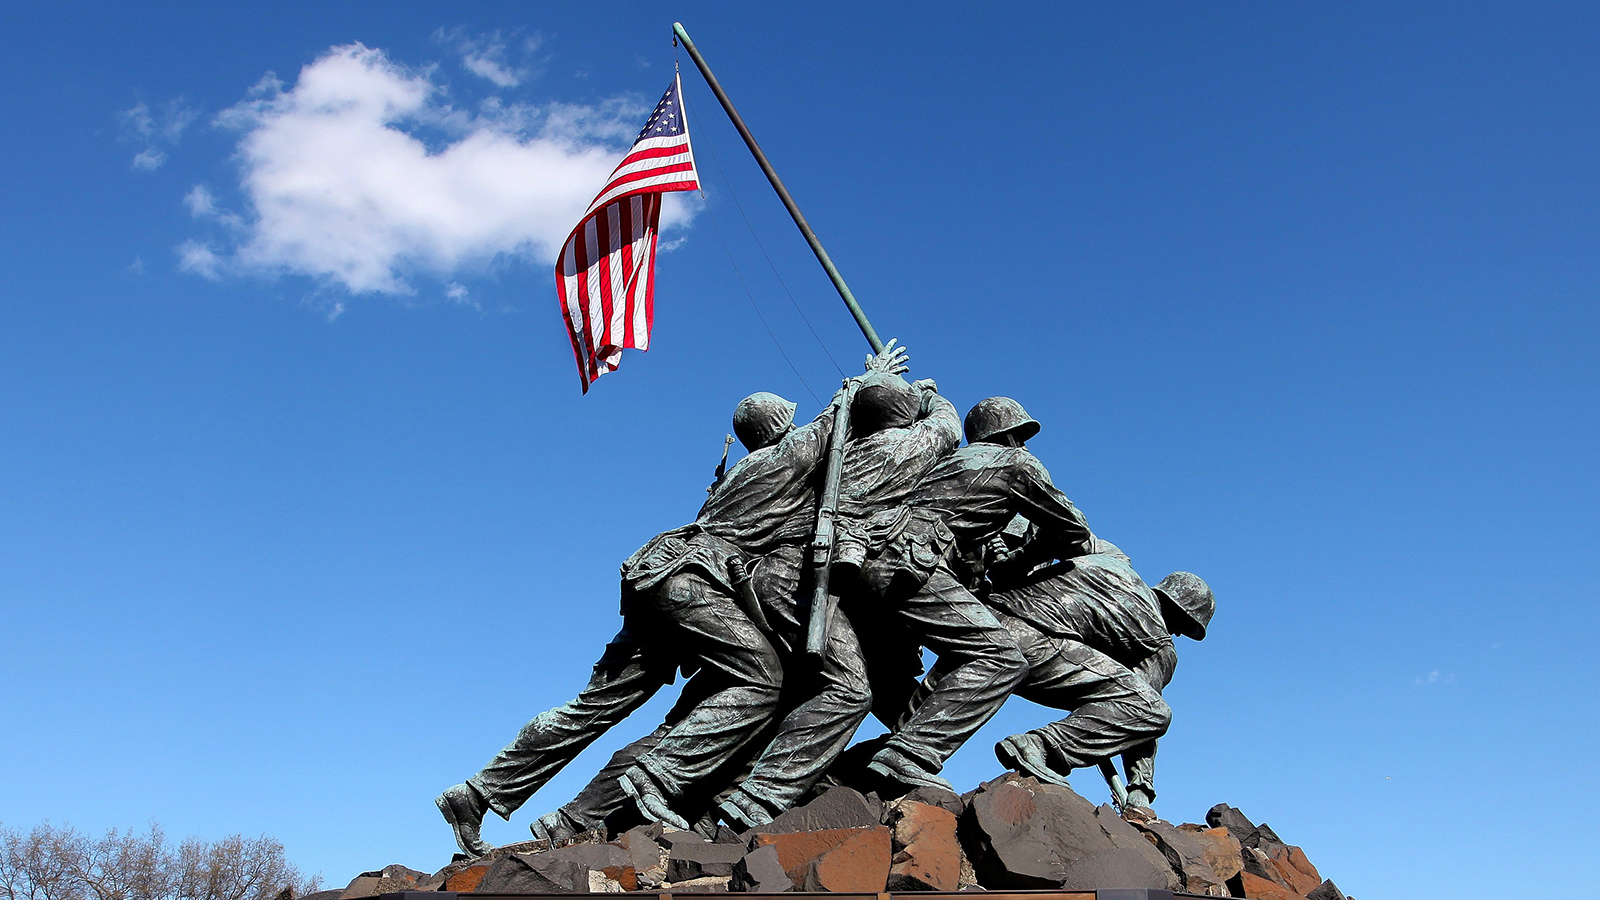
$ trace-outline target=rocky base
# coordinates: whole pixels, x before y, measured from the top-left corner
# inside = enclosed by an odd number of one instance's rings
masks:
[[[1254,825],[1236,809],[1221,803],[1208,812],[1206,824],[1174,824],[1091,804],[1071,790],[1010,772],[964,795],[924,788],[889,802],[838,786],[767,825],[739,835],[723,827],[715,839],[654,825],[637,827],[614,837],[595,832],[553,848],[538,840],[503,846],[483,858],[459,860],[431,875],[396,865],[357,876],[346,889],[309,895],[301,900],[358,900],[394,891],[450,891],[459,893],[788,892],[966,891],[1036,889],[1158,888],[1206,896],[1286,900],[1347,900],[1333,882],[1324,880],[1299,847],[1284,844],[1267,825]]]

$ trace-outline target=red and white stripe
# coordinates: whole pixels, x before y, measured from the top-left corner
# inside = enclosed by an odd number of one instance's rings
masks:
[[[662,193],[699,189],[686,121],[682,133],[669,137],[645,137],[636,142],[611,176],[565,244],[555,269],[556,285],[585,393],[596,378],[618,368],[624,347],[647,351],[653,318],[654,268]],[[681,109],[681,85],[677,93]]]

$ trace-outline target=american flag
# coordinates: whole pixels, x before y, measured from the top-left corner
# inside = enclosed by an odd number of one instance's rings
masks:
[[[676,76],[630,149],[566,241],[555,270],[556,285],[585,393],[596,378],[619,367],[623,348],[648,349],[653,316],[654,269],[661,198],[663,193],[699,189],[682,99],[681,78]]]

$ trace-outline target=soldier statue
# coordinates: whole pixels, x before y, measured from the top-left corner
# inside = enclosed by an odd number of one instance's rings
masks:
[[[635,801],[647,817],[687,827],[671,806],[731,761],[776,713],[783,679],[780,655],[750,617],[757,612],[740,602],[748,597],[748,546],[758,553],[775,541],[779,527],[815,509],[814,469],[832,425],[835,404],[804,429],[792,429],[793,404],[765,392],[745,399],[735,410],[735,430],[751,452],[713,490],[694,523],[656,536],[622,565],[622,628],[595,666],[589,683],[575,700],[537,716],[475,776],[446,790],[436,801],[464,853],[475,856],[492,849],[480,837],[481,822],[488,809],[507,818],[585,747],[671,682],[678,667],[693,672],[668,721],[611,781]],[[596,827],[616,798],[608,782],[580,795],[580,803],[540,819],[544,828]],[[903,368],[904,352],[890,348],[868,362],[873,371]],[[845,728],[845,742],[860,717]]]

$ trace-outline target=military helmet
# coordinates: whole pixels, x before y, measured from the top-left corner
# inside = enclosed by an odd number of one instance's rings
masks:
[[[783,436],[792,425],[797,405],[775,394],[768,392],[757,392],[740,401],[733,414],[733,431],[747,451],[754,451],[771,445]]]
[[[1215,603],[1213,592],[1204,580],[1191,572],[1172,572],[1154,588],[1161,600],[1163,615],[1173,632],[1198,640],[1204,639],[1208,624],[1214,613]]]
[[[866,435],[892,427],[907,427],[914,423],[920,410],[922,398],[920,392],[899,375],[880,372],[872,372],[862,377],[851,405],[851,425],[857,435]]]
[[[1024,442],[1037,434],[1041,427],[1016,400],[1005,397],[991,397],[980,401],[970,409],[964,421],[965,436],[969,444],[987,440],[1009,433],[1015,433],[1019,440]]]

